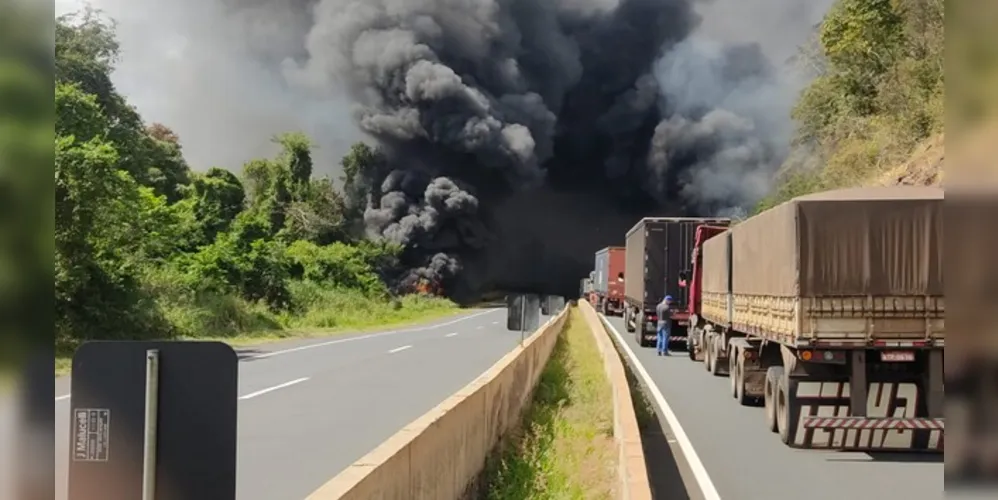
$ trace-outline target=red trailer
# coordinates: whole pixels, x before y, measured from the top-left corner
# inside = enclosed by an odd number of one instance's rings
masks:
[[[595,253],[595,264],[593,285],[597,300],[596,309],[606,315],[622,315],[624,308],[624,281],[625,247],[607,247]]]

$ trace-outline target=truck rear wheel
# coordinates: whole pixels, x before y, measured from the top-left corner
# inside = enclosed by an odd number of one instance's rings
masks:
[[[776,417],[780,439],[785,444],[791,445],[790,393],[788,385],[788,380],[785,375],[781,375],[777,380],[776,393]]]
[[[712,364],[714,363],[713,356],[713,351],[712,347],[713,343],[713,336],[709,333],[705,333],[702,337],[701,349],[704,354],[704,364],[705,370],[711,373],[713,372]]]
[[[729,354],[728,363],[731,392],[732,397],[736,399],[741,399],[741,396],[744,392],[743,383],[743,379],[739,376],[738,361],[740,358],[740,351],[737,346],[729,345]],[[742,387],[738,386],[742,383]]]
[[[637,342],[640,347],[648,347],[649,344],[645,341],[645,322],[640,318],[635,320],[635,327]]]
[[[776,401],[777,397],[776,393],[778,385],[778,380],[783,378],[784,370],[783,366],[770,366],[767,371],[764,387],[764,410],[766,426],[771,432],[775,433],[779,431],[776,413]]]
[[[738,349],[734,364],[733,371],[729,376],[735,381],[735,398],[741,406],[754,406],[758,405],[758,397],[748,396],[746,393],[746,383],[745,362],[744,351]]]
[[[625,308],[624,315],[625,328],[627,332],[632,333],[636,330],[633,323],[632,324],[633,318],[633,313],[631,313],[629,308]]]
[[[725,374],[721,366],[721,355],[720,355],[722,339],[720,335],[713,335],[711,344],[712,360],[710,372],[715,376],[724,376]]]

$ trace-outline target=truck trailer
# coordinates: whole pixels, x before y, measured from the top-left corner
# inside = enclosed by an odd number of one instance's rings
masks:
[[[594,280],[593,285],[596,296],[596,303],[594,307],[605,315],[622,316],[624,308],[624,287],[625,247],[608,247],[596,252],[594,264]]]
[[[593,288],[592,280],[589,276],[580,280],[580,298],[585,300],[589,300],[589,297],[592,292]]]
[[[656,306],[667,295],[671,295],[674,300],[669,320],[671,324],[670,342],[686,340],[688,318],[686,285],[690,275],[690,259],[693,248],[696,228],[701,225],[729,226],[730,218],[697,218],[673,217],[669,218],[643,218],[626,233],[625,241],[624,296],[625,303],[624,320],[627,331],[634,333],[637,343],[642,346],[652,345],[655,341],[657,320]]]
[[[943,353],[945,336],[942,255],[943,190],[918,187],[884,187],[837,190],[799,197],[764,212],[701,242],[694,263],[702,268],[691,302],[700,304],[691,317],[693,344],[701,346],[706,370],[718,376],[729,375],[731,396],[743,405],[763,404],[766,426],[790,447],[874,451],[943,451]]]

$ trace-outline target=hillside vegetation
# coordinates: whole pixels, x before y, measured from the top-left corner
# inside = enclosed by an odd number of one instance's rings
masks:
[[[164,124],[147,124],[113,87],[110,76],[119,51],[112,27],[90,11],[75,16],[59,18],[56,29],[55,152],[55,297],[57,353],[68,354],[82,341],[90,339],[148,339],[200,337],[225,337],[308,328],[360,327],[440,314],[454,308],[448,300],[423,296],[393,297],[385,283],[397,271],[400,248],[368,242],[356,237],[359,217],[356,201],[342,196],[331,179],[314,177],[309,138],[295,132],[275,137],[282,153],[246,163],[240,176],[223,167],[195,173],[185,162],[178,137]],[[346,188],[371,152],[359,144],[344,161]]]
[[[802,52],[800,60],[817,76],[801,94],[793,112],[798,128],[793,152],[783,169],[778,188],[756,208],[762,210],[802,194],[833,188],[877,184],[937,184],[942,182],[944,90],[944,0],[837,0],[819,27],[815,39]]]

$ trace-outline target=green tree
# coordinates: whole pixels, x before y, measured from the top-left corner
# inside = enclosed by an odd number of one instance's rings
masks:
[[[103,18],[97,10],[87,7],[82,12],[67,14],[57,18],[55,34],[55,72],[57,81],[66,84],[75,84],[82,92],[93,96],[105,117],[107,139],[114,144],[118,154],[119,168],[129,172],[136,181],[153,188],[173,201],[179,198],[178,185],[188,181],[189,168],[180,154],[178,144],[158,140],[148,134],[139,115],[116,90],[110,76],[119,57],[120,48],[114,33],[115,23]]]
[[[193,209],[195,217],[200,222],[202,229],[202,243],[211,243],[219,233],[226,231],[239,213],[243,211],[245,199],[245,191],[242,183],[236,175],[229,171],[219,168],[211,168],[206,173],[195,175],[189,191],[195,201]]]
[[[343,169],[343,187],[345,202],[345,217],[354,232],[358,232],[362,228],[363,220],[363,213],[366,208],[369,196],[380,196],[379,187],[370,183],[374,179],[381,178],[385,172],[387,164],[384,154],[380,149],[371,147],[361,141],[352,145],[350,150],[340,162]]]
[[[279,143],[283,148],[281,161],[287,166],[290,175],[289,179],[292,188],[299,199],[307,197],[307,192],[313,169],[311,150],[313,146],[311,140],[301,132],[293,132],[280,135],[274,138],[274,142]]]
[[[895,0],[839,0],[833,7],[822,24],[820,40],[826,57],[833,69],[832,78],[850,110],[859,115],[868,115],[878,111],[876,99],[878,86],[899,57],[899,50],[903,43],[904,29],[904,20],[895,8]]]

